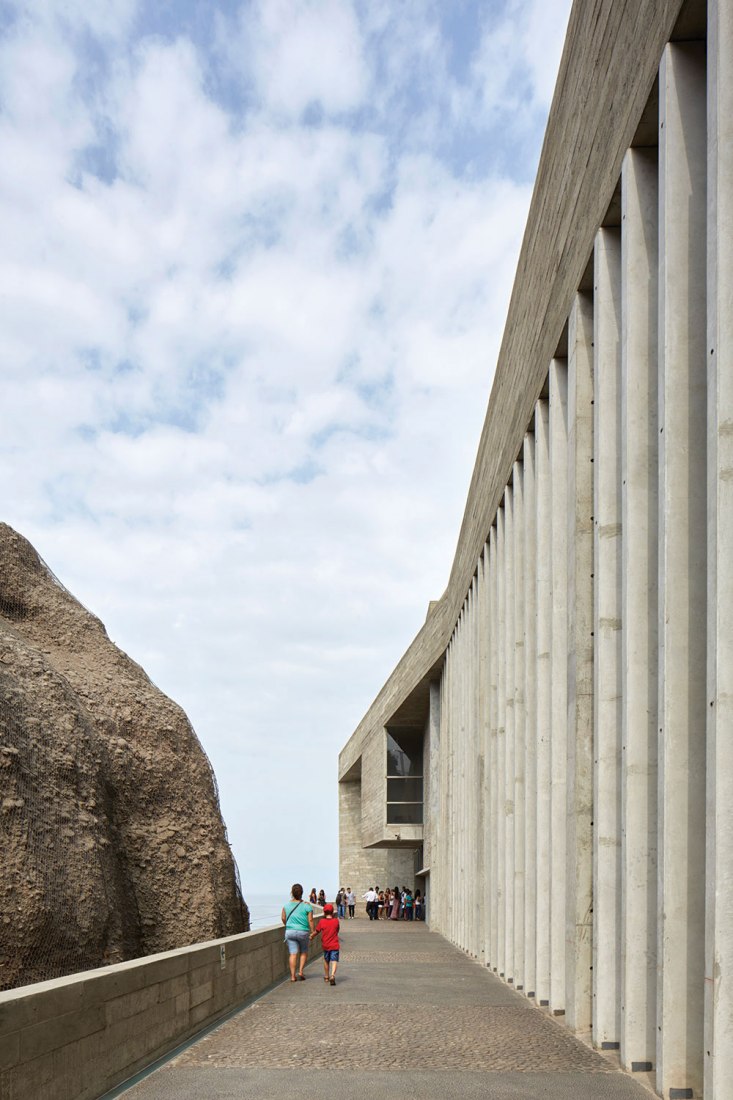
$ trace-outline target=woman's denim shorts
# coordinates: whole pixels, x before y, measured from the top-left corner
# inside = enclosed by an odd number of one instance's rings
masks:
[[[307,952],[310,941],[310,936],[309,931],[305,930],[290,928],[285,929],[285,941],[288,946],[288,950],[290,955],[298,954]]]

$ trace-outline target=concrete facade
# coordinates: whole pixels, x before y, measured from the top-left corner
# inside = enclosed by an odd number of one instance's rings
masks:
[[[505,332],[448,588],[341,753],[342,878],[357,861],[368,879],[380,859],[409,856],[428,888],[430,925],[597,1048],[618,1051],[623,1067],[670,1100],[728,1098],[733,1074],[733,850],[733,555],[730,550],[733,495],[733,0],[600,0],[592,5],[574,4]],[[385,817],[385,729],[423,730],[424,817],[422,827],[390,833]]]

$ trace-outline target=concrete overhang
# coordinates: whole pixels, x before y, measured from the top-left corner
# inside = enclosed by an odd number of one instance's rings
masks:
[[[441,643],[437,655],[423,675],[411,685],[409,681],[400,682],[394,673],[387,685],[397,687],[390,704],[385,706],[381,716],[374,706],[339,755],[339,782],[355,781],[360,778],[361,757],[365,744],[377,730],[423,729],[428,719],[429,713],[430,683],[439,681],[445,661],[445,644]],[[436,624],[428,622],[426,628],[435,629]],[[437,609],[433,614],[438,618],[440,613]]]
[[[375,849],[389,848],[394,849],[414,849],[423,843],[423,825],[385,825],[382,837],[377,841],[364,847]]]

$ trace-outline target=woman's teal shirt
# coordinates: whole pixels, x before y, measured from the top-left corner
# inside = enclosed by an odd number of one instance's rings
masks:
[[[308,915],[313,912],[312,906],[306,902],[297,903],[291,900],[284,907],[286,915],[286,928],[309,931]]]

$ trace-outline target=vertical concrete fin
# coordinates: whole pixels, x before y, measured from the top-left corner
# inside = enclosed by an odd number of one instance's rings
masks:
[[[660,223],[659,284],[659,769],[659,875],[657,1090],[691,1088],[696,1095],[703,1085],[703,1041],[705,836],[706,623],[705,619],[707,494],[706,489],[706,331],[695,319],[706,315],[706,78],[704,42],[669,43],[660,70],[659,193]]]
[[[706,941],[704,1033],[704,1096],[723,1096],[733,1080],[733,782],[733,565],[731,520],[733,508],[733,0],[708,0],[708,185],[707,312],[708,429],[707,450],[708,476],[708,524],[707,760]]]
[[[621,229],[600,229],[594,248],[594,418],[593,447],[594,495],[594,665],[593,694],[595,743],[593,792],[594,810],[593,845],[594,856],[593,905],[593,1011],[592,1034],[594,1045],[620,1042],[621,953],[617,948],[621,933],[621,788],[622,668],[621,381]]]
[[[551,778],[550,884],[551,898],[550,928],[551,948],[550,973],[550,1006],[554,1012],[564,1012],[566,1004],[565,977],[565,934],[567,821],[566,776],[567,770],[567,620],[568,446],[567,361],[555,358],[550,367],[549,425],[551,501],[551,580],[552,606],[551,683],[551,735],[550,744]]]

